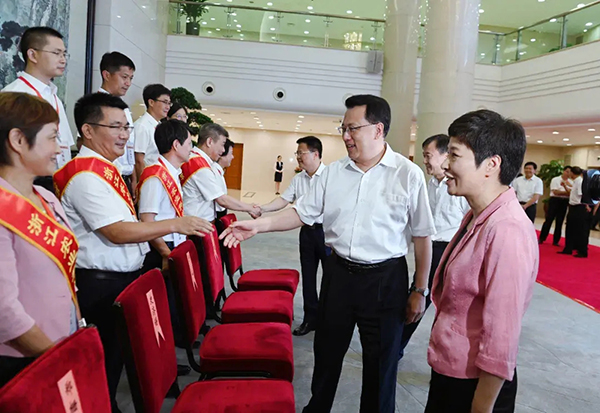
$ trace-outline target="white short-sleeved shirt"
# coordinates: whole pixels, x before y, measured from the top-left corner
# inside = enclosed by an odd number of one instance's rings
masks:
[[[153,164],[157,161],[159,154],[154,138],[155,134],[155,130],[159,122],[148,112],[145,112],[134,124],[134,132],[136,137],[134,143],[134,149],[135,153],[143,153],[145,165],[148,166]]]
[[[435,228],[429,204],[424,174],[418,166],[400,154],[395,152],[386,143],[386,151],[380,162],[365,173],[348,157],[330,164],[322,173],[320,178],[298,202],[294,207],[303,223],[311,226],[322,214],[325,237],[325,244],[331,247],[340,257],[359,263],[377,263],[393,258],[405,256],[408,252],[411,237],[423,237],[435,235]]]
[[[543,182],[538,176],[533,175],[531,179],[527,179],[523,176],[518,177],[512,182],[512,186],[517,194],[518,201],[522,203],[526,203],[536,194],[543,195]]]
[[[458,230],[465,214],[471,209],[465,197],[453,196],[448,193],[447,178],[439,182],[437,178],[433,177],[429,180],[428,187],[428,192],[429,202],[433,217],[436,230],[436,234],[432,236],[432,241],[450,242]]]
[[[143,184],[140,190],[139,209],[139,214],[146,213],[152,213],[157,214],[154,221],[159,221],[176,218],[177,216],[176,211],[171,202],[167,191],[158,177],[153,177],[146,180]],[[181,194],[181,187],[179,176],[182,170],[176,168],[165,158],[159,154],[159,158],[165,166],[176,183]],[[163,236],[164,242],[173,242],[176,247],[186,240],[186,236],[178,233],[173,233]]]
[[[134,145],[135,139],[135,133],[133,130],[130,135],[125,149],[125,153],[114,162],[118,166],[121,171],[122,175],[132,175],[135,165]],[[134,124],[132,117],[131,112],[129,108],[124,110],[129,125],[133,126]],[[97,91],[102,93],[111,94],[102,88]]]
[[[221,165],[217,162],[214,162],[212,166],[221,184],[223,190],[227,195],[227,184],[224,176],[225,172]],[[217,203],[215,203],[215,208],[217,212],[221,212],[226,210],[227,209],[223,207]]]
[[[59,134],[58,139],[61,150],[61,155],[57,156],[57,168],[64,166],[71,158],[71,148],[74,144],[73,134],[70,129],[66,112],[63,103],[57,95],[57,87],[52,83],[46,84],[29,74],[21,71],[17,76],[22,77],[30,83],[33,88],[21,79],[18,78],[3,89],[2,92],[22,92],[37,96],[39,93],[43,99],[50,103],[52,107],[58,110],[59,118]]]
[[[583,178],[584,177],[580,176],[573,180],[572,190],[571,188],[571,190],[569,200],[569,204],[575,206],[581,204],[582,194],[583,196],[582,188]]]
[[[61,201],[67,217],[80,246],[77,258],[76,268],[121,272],[137,271],[141,268],[146,254],[149,250],[148,243],[113,244],[97,230],[117,222],[137,222],[136,218],[131,212],[127,204],[121,197],[108,183],[98,176],[92,173],[80,173],[72,179],[65,189]],[[83,145],[77,157],[96,157],[105,160],[107,159]]]
[[[294,176],[290,184],[281,196],[281,198],[290,203],[294,202],[301,198],[303,195],[307,193],[311,186],[315,184],[320,178],[325,168],[325,165],[321,163],[315,173],[312,177],[304,170]],[[314,221],[318,224],[323,224],[323,217],[321,216]]]
[[[192,156],[202,156],[207,162],[210,167],[200,169],[189,178],[183,187],[184,211],[186,215],[196,216],[207,220],[211,222],[216,219],[216,199],[226,194],[226,188],[224,189],[219,177],[215,170],[212,159],[203,151],[196,147],[192,151]]]
[[[561,175],[556,177],[552,178],[550,186],[551,193],[551,197],[553,197],[566,199],[570,198],[569,197],[568,193],[562,196],[554,195],[552,191],[562,191],[566,190],[564,188],[561,184],[563,181],[570,186],[572,186],[573,182],[571,179],[563,180]]]

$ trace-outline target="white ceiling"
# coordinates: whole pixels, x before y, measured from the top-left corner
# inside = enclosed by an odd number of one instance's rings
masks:
[[[580,124],[580,125],[532,127],[526,128],[526,132],[528,136],[528,144],[550,146],[587,146],[596,144],[600,146],[600,124]],[[558,134],[552,133],[557,131]],[[542,143],[537,142],[542,140]]]

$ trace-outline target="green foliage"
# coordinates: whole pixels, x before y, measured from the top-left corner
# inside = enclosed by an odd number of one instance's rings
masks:
[[[208,11],[203,3],[207,0],[188,0],[188,2],[180,5],[183,11],[190,20],[190,22],[197,23],[201,19],[202,15]],[[193,2],[198,4],[189,4]]]
[[[553,178],[562,174],[564,166],[564,162],[561,160],[551,160],[550,162],[542,165],[538,171],[537,175],[544,183],[548,188],[552,179]]]
[[[171,99],[173,102],[177,102],[188,109],[188,122],[192,135],[197,136],[202,125],[206,123],[213,123],[213,120],[209,117],[200,112],[202,108],[201,104],[197,101],[193,93],[182,87],[181,87],[171,89]]]

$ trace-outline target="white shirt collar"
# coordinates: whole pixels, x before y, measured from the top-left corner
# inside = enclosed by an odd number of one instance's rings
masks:
[[[446,176],[440,181],[434,176],[432,176],[429,181],[429,184],[436,187],[439,187],[446,183],[448,178]]]
[[[325,168],[325,165],[321,162],[318,168],[312,177],[305,171],[307,170],[302,170],[302,172],[301,173],[305,175],[310,179],[311,179],[315,176],[317,176],[321,175],[321,174]]]
[[[23,72],[18,73],[18,77],[19,76],[24,78],[41,93],[48,92],[48,91],[52,94],[56,94],[57,90],[57,86],[52,83],[52,82],[48,85],[31,75],[23,71]]]
[[[202,156],[209,164],[211,166],[213,165],[214,161],[202,150],[198,147],[194,147],[192,151],[198,155]]]
[[[164,164],[175,179],[179,178],[178,177],[181,173],[181,169],[175,168],[163,155],[159,155],[159,157],[158,158],[162,160]]]
[[[156,120],[149,112],[145,112],[143,116],[142,114],[142,117],[146,118],[149,123],[153,126],[155,127],[158,125],[159,121]]]
[[[380,164],[385,166],[394,168],[398,166],[394,151],[392,149],[386,141],[385,143],[385,151],[384,155],[380,161],[374,167]],[[355,162],[348,157],[345,166],[352,165],[353,169],[363,172],[355,163]]]
[[[111,93],[107,91],[101,87],[100,87],[98,91],[100,93],[110,94]]]
[[[214,163],[215,168],[216,168],[222,173],[220,174],[224,174],[224,168],[217,162]]]

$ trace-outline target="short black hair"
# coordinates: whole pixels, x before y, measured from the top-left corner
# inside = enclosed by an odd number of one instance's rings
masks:
[[[499,179],[502,185],[509,185],[517,175],[523,162],[526,146],[526,137],[524,129],[518,121],[505,118],[492,110],[477,110],[461,116],[450,125],[448,135],[468,147],[474,154],[476,167],[479,167],[484,160],[498,154],[501,160]]]
[[[197,143],[199,147],[202,145],[210,138],[216,141],[219,136],[224,136],[229,139],[229,134],[226,129],[222,126],[218,124],[214,123],[205,123],[201,128],[198,135],[198,139]]]
[[[444,154],[448,152],[449,139],[448,135],[442,134],[438,134],[432,136],[428,138],[423,142],[422,147],[424,150],[430,144],[435,142],[435,147],[440,154]]]
[[[348,98],[345,102],[346,109],[350,109],[359,106],[366,106],[365,119],[372,124],[381,123],[384,125],[384,138],[388,134],[391,122],[391,110],[387,101],[380,97],[367,94],[362,95],[355,95]]]
[[[224,146],[224,150],[222,154],[219,156],[226,156],[229,152],[230,148],[233,148],[235,144],[235,143],[228,138],[227,138]]]
[[[40,26],[38,27],[33,27],[26,29],[21,38],[19,46],[22,57],[26,65],[28,60],[27,53],[28,49],[42,49],[47,43],[47,37],[55,37],[63,40],[63,35],[55,29],[48,27]]]
[[[579,167],[575,166],[571,168],[571,172],[575,175],[581,175],[583,173],[583,169]]]
[[[174,141],[179,141],[179,143],[183,145],[188,138],[190,130],[186,123],[176,119],[167,119],[160,122],[155,129],[154,139],[158,149],[158,152],[162,155],[167,153],[172,149]]]
[[[537,170],[537,164],[535,162],[529,161],[524,164],[524,167],[531,166],[532,166],[534,170]]]
[[[173,102],[173,104],[167,114],[167,118],[171,118],[175,113],[181,109],[185,109],[184,110],[187,116],[188,112],[188,110],[184,106],[177,102]]]
[[[160,96],[164,95],[171,96],[171,91],[162,84],[151,84],[144,87],[143,92],[143,98],[146,108],[149,108],[149,100],[157,100]]]
[[[296,141],[297,144],[306,144],[306,145],[312,153],[314,151],[318,152],[319,159],[323,158],[322,157],[322,150],[323,152],[322,144],[321,140],[314,136],[307,136],[302,138],[301,138]]]
[[[116,51],[105,53],[102,57],[100,64],[100,70],[101,74],[105,70],[112,74],[120,70],[120,68],[124,66],[129,68],[135,71],[136,69],[134,62],[130,58],[123,54]]]
[[[565,167],[564,165],[563,171],[568,170],[566,169],[572,170],[572,167],[570,165],[566,165]]]
[[[128,108],[128,106],[121,98],[105,93],[99,92],[85,95],[76,102],[74,109],[74,115],[76,126],[80,136],[83,136],[82,126],[87,123],[98,123],[102,120],[104,116],[102,108],[116,108],[124,110]]]

